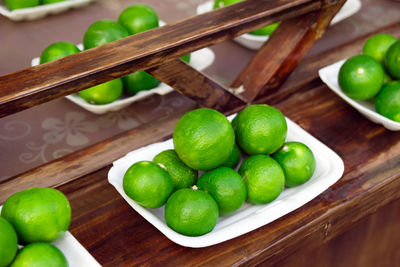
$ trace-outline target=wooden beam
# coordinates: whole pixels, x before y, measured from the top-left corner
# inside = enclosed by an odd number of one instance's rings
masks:
[[[347,0],[340,0],[337,4],[325,7],[320,11],[313,12],[302,16],[283,21],[276,31],[264,45],[260,49],[247,66],[243,70],[231,86],[233,88],[243,87],[241,96],[246,102],[251,103],[258,95],[279,87],[297,66],[314,44],[316,40],[320,38],[330,22],[346,1]]]
[[[323,4],[316,0],[249,0],[223,8],[138,34],[57,60],[0,77],[0,117],[8,115],[34,106],[116,78],[122,77],[137,70],[147,69],[168,62],[188,53],[235,37],[247,32],[277,21],[287,19],[320,9]]]

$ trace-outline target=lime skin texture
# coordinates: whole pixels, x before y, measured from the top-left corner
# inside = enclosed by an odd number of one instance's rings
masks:
[[[400,81],[393,81],[383,86],[382,90],[381,90],[376,98],[375,103],[375,107],[378,113],[396,122],[400,122]]]
[[[201,108],[189,112],[180,118],[175,127],[173,135],[173,141],[176,153],[183,162],[190,167],[197,170],[209,170],[217,167],[221,165],[228,159],[232,152],[235,141],[235,135],[232,127],[230,123],[223,114],[215,110],[206,108]]]
[[[51,242],[62,237],[69,227],[71,220],[71,208],[68,200],[64,194],[57,190],[50,188],[30,188],[14,194],[6,200],[1,211],[1,215],[12,224],[18,236],[19,244],[25,244],[35,242]]]
[[[241,157],[241,153],[240,149],[236,143],[235,143],[231,154],[227,160],[221,165],[227,167],[234,169],[237,166],[239,162]]]
[[[67,260],[63,254],[58,248],[51,244],[42,242],[32,243],[25,246],[19,251],[14,261],[10,267],[25,267],[29,266],[40,267],[69,267]]]
[[[391,35],[384,33],[379,33],[381,34],[376,34],[370,37],[365,43],[362,51],[364,55],[368,55],[372,57],[382,64],[385,60],[386,54],[391,45],[397,41],[397,40],[398,39]]]
[[[158,16],[155,10],[151,7],[147,5],[142,4],[138,4],[129,7],[122,11],[117,21],[128,31],[130,35],[135,34],[146,31],[150,29],[157,28],[159,25],[159,21]]]
[[[384,82],[384,70],[380,63],[373,58],[367,55],[357,55],[352,57],[345,61],[345,62],[339,70],[338,81],[341,88],[344,93],[351,98],[359,100],[365,100],[369,99],[373,97],[378,93],[382,86]]]
[[[40,0],[5,0],[6,6],[7,4],[8,9],[13,10],[25,8],[35,7],[39,5],[40,4]]]
[[[312,176],[315,170],[316,164],[314,156],[312,152],[305,144],[298,142],[286,142],[272,157],[279,163],[283,170],[285,175],[285,186],[290,187],[300,185],[308,181]]]
[[[57,43],[53,43],[46,48],[42,53],[40,59],[40,64],[46,63],[55,60],[74,54],[80,52],[79,48],[74,44],[69,42],[55,42]]]
[[[161,152],[154,157],[153,162],[157,163],[169,173],[171,177],[172,181],[174,185],[174,190],[178,190],[178,189],[191,187],[195,182],[197,180],[198,174],[197,170],[195,170],[189,167],[181,161],[173,148],[169,150],[166,150]]]
[[[100,84],[81,91],[79,91],[79,96],[87,102],[91,104],[100,105],[108,104],[118,99],[122,95],[123,89],[123,84],[121,79],[116,79]]]
[[[148,208],[158,208],[164,205],[173,190],[173,185],[172,180],[168,172],[155,163],[150,161],[139,161],[141,162],[134,163],[126,172],[123,179],[123,188],[125,193],[132,199],[141,205]]]
[[[200,190],[186,189],[180,189],[173,193],[166,203],[165,210],[165,219],[168,226],[178,233],[189,236],[198,236],[203,235],[212,231],[216,224],[219,216],[217,203],[215,201],[210,195]]]
[[[141,91],[148,90],[152,89],[156,87],[160,84],[160,81],[145,71],[137,71],[126,76],[122,77],[125,92],[131,95],[134,95]]]
[[[103,19],[105,20],[100,20],[95,22],[89,26],[84,35],[83,40],[84,49],[86,50],[92,48],[114,41],[130,36],[128,32],[123,26],[116,22],[111,20]]]
[[[287,135],[287,124],[285,118],[281,112],[277,109],[268,105],[262,104],[248,106],[237,115],[235,131],[236,135],[236,140],[241,149],[249,155],[262,154],[271,154],[281,147],[285,140]]]
[[[247,187],[247,201],[254,204],[263,204],[268,203],[274,200],[279,196],[283,189],[285,184],[285,178],[284,173],[280,165],[275,160],[268,156],[264,155],[253,155],[255,156],[248,157],[242,164],[239,169],[239,173],[243,178]]]
[[[400,78],[400,41],[397,41],[388,49],[385,60],[385,65],[388,71],[392,78],[396,79],[394,80],[399,80]]]
[[[210,171],[203,174],[199,179],[197,183],[198,188],[210,194],[215,200],[219,208],[219,215],[225,215],[233,213],[241,207],[245,201],[247,196],[247,191],[245,183],[242,178],[237,172],[230,168],[226,167],[220,167]]]
[[[9,265],[12,261],[14,258],[17,252],[18,248],[18,240],[17,235],[13,227],[7,220],[0,216],[0,267],[4,267]]]

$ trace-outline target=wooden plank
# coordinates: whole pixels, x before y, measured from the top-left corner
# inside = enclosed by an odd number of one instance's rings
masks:
[[[24,173],[0,182],[0,204],[10,195],[34,185],[38,186],[52,187],[75,180],[86,174],[96,171],[110,164],[115,160],[132,150],[161,140],[171,136],[175,123],[184,114],[172,114],[168,119],[141,126],[135,129],[126,132],[74,153],[66,156]],[[400,37],[400,23],[394,24],[362,37],[320,55],[316,55],[305,60],[296,70],[276,94],[263,96],[255,102],[262,103],[276,104],[281,102],[300,90],[304,91],[312,87],[306,85],[318,78],[318,69],[329,64],[358,53],[361,49],[364,42],[371,34],[375,34],[379,32],[385,32]]]
[[[246,102],[251,103],[258,95],[270,90],[278,88],[286,79],[312,47],[316,40],[320,38],[330,22],[346,1],[342,0],[335,5],[297,18],[293,18],[282,22],[278,29],[260,49],[250,62],[239,75],[232,85],[233,89],[242,86],[244,90],[241,96]]]
[[[400,198],[381,208],[375,213],[364,219],[353,228],[325,243],[315,247],[305,247],[288,257],[277,263],[277,266],[293,267],[304,266],[316,267],[321,266],[329,267],[346,266],[361,266],[365,267],[388,266],[400,266],[400,255],[398,250],[400,246],[400,215]],[[260,265],[269,265],[266,262]]]
[[[313,0],[249,0],[240,3],[186,19],[160,28],[154,29],[63,58],[55,61],[23,70],[0,77],[0,117],[2,117],[74,92],[123,76],[135,71],[157,66],[193,51],[227,40],[270,23],[304,14],[321,8],[321,1]]]
[[[146,70],[151,74],[163,82],[169,85],[179,92],[195,101],[201,106],[216,109],[224,113],[233,113],[241,109],[246,104],[236,96],[226,90],[222,85],[196,70],[181,60],[175,60],[165,64]]]

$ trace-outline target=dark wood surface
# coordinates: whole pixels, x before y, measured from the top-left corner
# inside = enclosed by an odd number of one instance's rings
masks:
[[[0,117],[8,115],[34,106],[90,87],[117,78],[122,77],[135,71],[152,67],[168,62],[195,50],[225,41],[268,24],[281,20],[295,17],[321,8],[337,2],[334,1],[325,2],[321,0],[277,0],[273,1],[263,0],[250,0],[190,18],[171,24],[128,37],[57,60],[0,77]]]
[[[358,223],[351,229],[331,240],[318,246],[304,246],[295,253],[279,262],[273,266],[295,267],[302,266],[319,267],[321,266],[328,267],[373,266],[386,267],[400,266],[400,255],[399,251],[400,243],[400,213],[400,200],[396,200],[383,207],[373,214],[365,218]],[[263,266],[271,266],[266,262],[261,264]]]

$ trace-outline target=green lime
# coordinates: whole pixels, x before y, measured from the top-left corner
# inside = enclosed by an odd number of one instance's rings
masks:
[[[118,19],[118,21],[122,26],[126,28],[130,35],[135,34],[146,31],[150,29],[157,28],[159,24],[158,16],[155,10],[151,7],[147,5],[142,4],[138,4],[129,7],[122,11]]]
[[[11,263],[15,256],[17,252],[18,248],[18,242],[17,235],[14,229],[10,223],[5,219],[2,217],[0,217],[0,267],[4,267],[9,265]]]
[[[314,173],[316,164],[314,156],[312,152],[305,144],[298,142],[286,142],[272,157],[279,163],[283,170],[285,177],[285,184],[287,187],[291,187],[299,185],[304,183],[310,179]]]
[[[338,80],[340,86],[343,92],[351,98],[361,100],[365,100],[369,99],[373,97],[378,93],[382,86],[384,81],[384,70],[380,63],[373,58],[369,56],[365,55],[356,55],[346,60],[342,66],[339,71]]]
[[[241,154],[241,152],[239,148],[236,143],[235,143],[231,154],[227,160],[220,166],[223,166],[228,167],[233,169],[236,167],[240,160]]]
[[[134,163],[126,172],[123,179],[123,188],[125,193],[132,199],[141,205],[148,208],[159,208],[166,202],[173,190],[173,185],[171,177],[168,172],[155,163],[148,161],[139,161],[141,162]]]
[[[99,20],[90,25],[86,31],[83,38],[83,44],[85,50],[105,44],[114,41],[121,39],[130,35],[128,32],[123,26],[116,22],[111,20]]]
[[[280,165],[275,160],[268,156],[264,155],[257,155],[246,158],[239,169],[239,174],[241,174],[247,186],[247,200],[254,204],[263,204],[268,203],[274,200],[279,196],[283,189],[285,184],[285,178],[284,173]]]
[[[382,64],[384,61],[387,52],[390,46],[397,41],[397,40],[398,39],[391,35],[384,33],[379,33],[381,34],[376,34],[370,37],[365,43],[362,51],[364,55],[368,55],[372,57]]]
[[[171,149],[167,150],[161,152],[154,157],[153,162],[157,163],[167,171],[170,175],[174,186],[174,190],[191,187],[195,182],[198,176],[198,172],[189,167],[182,162],[179,158],[175,151]]]
[[[35,7],[39,5],[40,4],[40,0],[5,0],[6,6],[7,4],[8,9],[13,10],[25,8]]]
[[[64,255],[58,248],[53,245],[48,243],[39,242],[37,243],[32,243],[25,246],[19,251],[14,261],[10,267],[29,267],[27,266],[36,267],[68,267],[68,262]]]
[[[400,122],[400,81],[394,81],[384,85],[382,89],[379,93],[376,99],[375,104],[376,109],[378,113],[396,122]]]
[[[215,226],[218,220],[218,207],[214,199],[208,194],[200,190],[186,189],[180,189],[173,193],[168,200],[165,207],[165,219],[168,226],[178,233],[189,236],[199,236],[210,232]]]
[[[385,70],[384,76],[384,80],[383,85],[385,85],[393,81],[394,80],[390,77],[391,76],[387,74]]]
[[[97,85],[79,92],[80,97],[90,104],[101,105],[110,103],[118,99],[122,95],[123,89],[123,84],[121,79],[115,79],[108,82]]]
[[[281,112],[277,109],[268,105],[262,104],[248,106],[237,115],[236,140],[241,149],[249,155],[260,154],[269,154],[274,152],[282,146],[286,138],[287,132],[287,126],[285,118]]]
[[[191,58],[191,54],[189,54],[191,53],[187,54],[179,58],[181,59],[187,63],[190,63]]]
[[[74,44],[69,42],[55,42],[57,43],[53,43],[46,48],[42,53],[40,59],[40,64],[41,64],[55,60],[80,52],[79,48]]]
[[[52,4],[54,3],[68,1],[66,0],[41,0],[41,4],[45,5],[48,4]]]
[[[206,108],[201,108],[189,112],[182,116],[175,127],[173,135],[173,140],[176,152],[181,160],[190,167],[197,170],[209,170],[218,167],[228,159],[232,152],[235,141],[234,131],[230,123],[223,114],[215,110]]]
[[[11,223],[18,235],[19,242],[23,244],[35,242],[51,242],[63,236],[68,229],[71,221],[71,210],[69,202],[65,195],[56,189],[48,188],[30,188],[14,194],[5,201],[1,213],[2,216]]]
[[[232,119],[231,124],[234,130],[235,132],[236,130],[237,122],[237,118],[238,116],[237,115]]]
[[[242,206],[246,199],[247,193],[246,185],[242,178],[237,172],[230,168],[226,167],[221,167],[205,173],[200,177],[197,183],[198,188],[210,194],[215,200],[219,208],[220,215],[226,215],[231,213],[237,210]]]
[[[160,84],[160,81],[151,75],[144,71],[139,71],[130,74],[122,78],[123,83],[124,85],[124,89],[128,94],[132,94],[133,95],[139,92],[139,91],[152,89],[156,87]]]
[[[249,33],[250,34],[262,36],[268,36],[272,34],[280,24],[282,22],[276,22],[278,23],[271,24],[267,26],[260,28],[254,31]],[[244,1],[242,0],[215,0],[214,2],[213,9],[221,8],[229,5],[238,3]]]
[[[385,60],[385,64],[388,71],[391,76],[395,79],[400,79],[400,41],[397,41],[391,46],[387,52]]]

